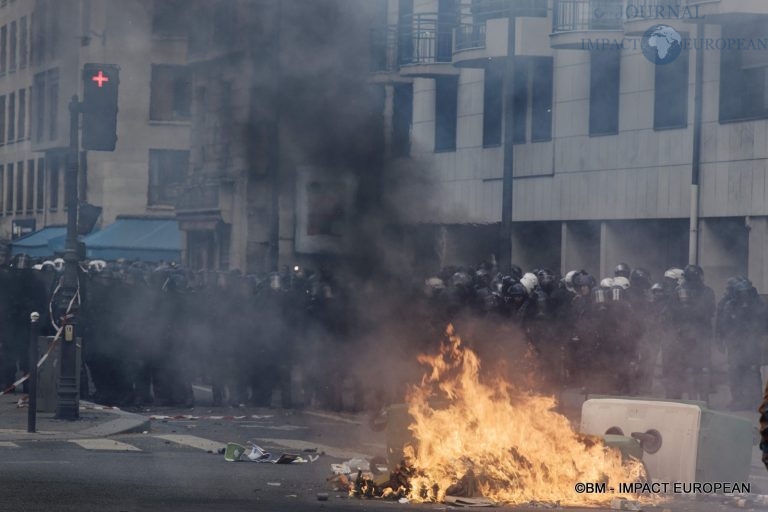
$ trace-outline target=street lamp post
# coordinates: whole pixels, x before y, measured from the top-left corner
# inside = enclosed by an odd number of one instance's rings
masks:
[[[77,184],[79,156],[79,117],[81,106],[76,95],[73,95],[69,104],[70,120],[70,144],[67,161],[66,180],[67,227],[64,260],[65,264],[61,293],[59,297],[58,310],[63,317],[61,321],[63,330],[61,345],[61,362],[58,389],[58,400],[56,408],[56,418],[70,420],[79,419],[79,392],[76,373],[77,365],[77,319],[78,307],[76,297],[78,293],[78,269],[79,259],[78,255],[77,224],[78,198]]]

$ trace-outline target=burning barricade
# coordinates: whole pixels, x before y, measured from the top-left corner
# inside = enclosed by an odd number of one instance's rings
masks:
[[[463,344],[450,325],[438,355],[421,355],[418,360],[428,368],[420,384],[411,388],[406,396],[407,426],[411,440],[404,445],[401,464],[392,465],[401,459],[397,450],[390,447],[398,443],[388,431],[390,465],[388,474],[376,475],[368,471],[352,471],[345,481],[335,483],[357,497],[407,498],[410,502],[455,502],[457,497],[486,500],[490,503],[521,504],[539,503],[567,505],[608,505],[617,495],[610,493],[579,493],[577,484],[587,482],[604,484],[609,488],[619,488],[619,483],[645,481],[646,475],[642,461],[606,444],[601,437],[583,435],[576,432],[566,417],[554,411],[555,398],[536,395],[517,389],[504,379],[481,377],[479,357]]]

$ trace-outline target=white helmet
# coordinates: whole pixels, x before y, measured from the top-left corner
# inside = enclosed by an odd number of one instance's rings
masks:
[[[609,277],[608,277],[601,280],[600,285],[601,288],[611,288],[616,284],[614,279]]]
[[[88,268],[97,272],[100,272],[106,268],[107,264],[105,261],[101,260],[94,260],[88,263]]]
[[[530,295],[538,284],[538,279],[534,274],[529,272],[529,273],[524,274],[520,281],[520,282],[525,288]]]
[[[578,271],[576,270],[571,270],[565,275],[564,282],[566,289],[572,292],[576,292],[575,291],[573,287],[573,278]]]
[[[612,281],[614,286],[618,286],[625,290],[629,288],[630,286],[630,282],[626,277],[620,276],[619,277],[615,277]]]
[[[682,282],[683,278],[683,270],[679,268],[675,268],[673,267],[664,272],[664,277],[667,278],[672,279],[680,283]]]
[[[56,271],[60,272],[64,270],[65,262],[63,258],[56,258],[53,262],[54,267]]]

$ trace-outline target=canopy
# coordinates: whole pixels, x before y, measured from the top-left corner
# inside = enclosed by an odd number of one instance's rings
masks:
[[[11,252],[12,256],[19,254],[26,254],[33,258],[42,257],[48,257],[54,254],[56,251],[52,245],[57,239],[65,237],[66,233],[66,227],[62,226],[49,226],[11,242]]]
[[[127,217],[119,216],[114,223],[99,231],[86,236],[83,240],[86,246],[86,254],[89,259],[113,260],[123,258],[131,260],[176,262],[181,263],[181,232],[175,219],[142,217]]]

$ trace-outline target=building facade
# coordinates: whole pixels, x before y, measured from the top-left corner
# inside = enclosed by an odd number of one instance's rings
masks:
[[[82,70],[85,63],[117,64],[120,68],[119,111],[117,125],[118,141],[114,152],[81,151],[78,185],[80,199],[103,208],[98,224],[109,225],[119,214],[172,216],[177,194],[188,168],[191,86],[186,66],[187,34],[179,2],[144,0],[113,1],[103,0],[14,0],[2,2],[0,11],[0,92],[0,137],[5,143],[0,149],[2,168],[3,203],[0,230],[3,237],[12,238],[22,233],[18,225],[33,229],[66,223],[64,179],[69,137],[69,100],[75,94],[82,100],[83,81]]]
[[[503,238],[511,240],[511,260],[525,268],[546,266],[563,271],[581,268],[607,276],[619,261],[649,268],[657,278],[665,268],[699,262],[711,284],[720,290],[728,275],[748,275],[761,291],[768,289],[766,168],[768,125],[766,112],[768,55],[768,4],[759,1],[637,0],[544,0],[533,2],[482,0],[389,0],[379,26],[391,34],[381,70],[375,75],[390,97],[387,124],[396,153],[404,154],[430,177],[423,195],[427,205],[415,213],[414,232],[431,240],[425,253],[439,265],[477,263],[504,249]],[[643,34],[659,23],[671,27],[680,37],[681,54],[668,65],[653,64],[643,52]],[[697,82],[701,89],[700,130],[697,135]]]

